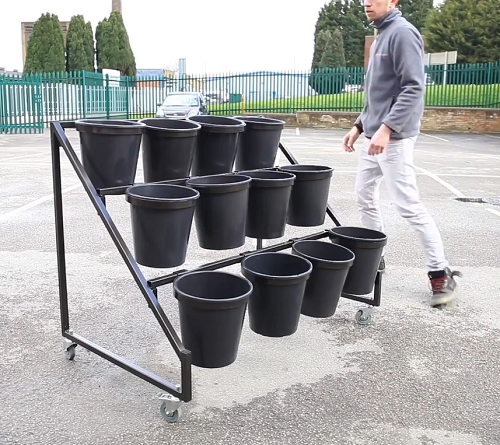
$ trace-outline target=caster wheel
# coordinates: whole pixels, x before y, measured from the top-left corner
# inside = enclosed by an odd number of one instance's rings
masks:
[[[66,358],[71,361],[75,358],[76,352],[76,345],[71,345],[73,346],[68,347],[65,352]]]
[[[167,411],[166,403],[164,402],[163,402],[160,407],[160,412],[164,420],[170,423],[176,423],[178,422],[181,415],[181,413],[180,408],[179,408],[172,412]]]
[[[363,325],[367,325],[371,324],[372,320],[372,315],[371,310],[367,308],[368,309],[361,309],[356,313],[355,318],[358,324]]]

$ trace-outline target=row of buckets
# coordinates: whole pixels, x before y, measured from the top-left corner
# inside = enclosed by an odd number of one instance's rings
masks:
[[[125,195],[130,206],[135,258],[140,265],[156,268],[174,268],[185,263],[192,225],[194,220],[200,248],[214,250],[234,249],[244,245],[246,237],[258,239],[277,239],[284,235],[286,225],[313,227],[324,223],[333,168],[320,165],[294,165],[274,167],[284,122],[260,117],[197,116],[186,120],[168,119],[146,119],[139,121],[80,120],[75,123],[80,135],[83,166],[95,188],[127,187]],[[294,242],[290,253],[263,251],[243,256],[240,275],[222,271],[193,271],[182,275],[174,281],[174,296],[178,300],[182,341],[185,347],[192,352],[192,365],[207,368],[227,367],[236,360],[247,309],[251,331],[269,337],[285,337],[296,333],[301,315],[318,318],[334,316],[341,294],[366,295],[372,292],[382,252],[387,242],[386,234],[358,227],[336,227],[328,231],[329,241],[305,240]],[[144,184],[134,184],[141,145],[143,150]],[[184,185],[162,184],[157,182],[181,179]]]
[[[205,368],[220,368],[232,364],[237,358],[243,325],[247,311],[250,330],[259,335],[269,337],[285,337],[293,335],[297,331],[301,315],[316,318],[329,318],[335,314],[342,293],[365,295],[372,292],[382,252],[387,240],[384,234],[372,230],[354,227],[336,227],[329,231],[330,241],[310,240],[297,241],[292,246],[291,252],[259,252],[246,256],[241,263],[241,275],[220,271],[194,271],[181,276],[174,281],[174,296],[178,300],[182,340],[185,347],[192,352],[192,365]]]
[[[186,119],[164,118],[143,119],[138,121],[85,119],[76,121],[76,128],[80,135],[83,165],[94,187],[98,189],[126,186],[134,183],[140,151],[142,142],[143,158],[144,182],[148,183],[179,179],[191,176],[207,176],[243,170],[251,170],[273,167],[285,121],[253,116],[232,117],[201,115]]]
[[[153,268],[173,268],[185,263],[192,225],[194,220],[200,248],[210,250],[229,250],[243,246],[247,238],[269,240],[283,237],[286,225],[305,227],[319,226],[324,224],[333,168],[320,165],[292,165],[274,168],[281,135],[285,122],[277,120],[259,117],[230,118],[219,116],[194,116],[193,120],[163,119],[147,119],[136,122],[132,121],[84,120],[75,122],[80,135],[83,166],[94,186],[98,189],[127,186],[126,199],[130,205],[135,258],[139,264]],[[141,146],[143,153],[144,183],[133,185]],[[184,185],[162,184],[157,182],[182,179]]]

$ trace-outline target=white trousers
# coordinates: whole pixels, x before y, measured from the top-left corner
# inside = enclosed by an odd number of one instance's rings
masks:
[[[411,226],[417,234],[426,254],[426,265],[429,271],[442,270],[448,266],[440,233],[433,219],[420,200],[419,191],[417,185],[413,157],[414,148],[417,137],[390,141],[385,153],[373,156],[368,155],[369,139],[365,139],[359,158],[358,171],[356,181],[357,200],[363,226],[370,229],[384,232],[384,226],[379,205],[379,188],[384,177],[390,198],[398,212]]]

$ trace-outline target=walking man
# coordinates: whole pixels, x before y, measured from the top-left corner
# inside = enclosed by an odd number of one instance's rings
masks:
[[[370,61],[365,78],[365,105],[353,128],[343,139],[344,151],[353,152],[355,143],[362,133],[365,137],[363,147],[360,152],[356,186],[357,199],[363,227],[383,232],[384,228],[378,201],[380,183],[384,177],[392,201],[400,215],[407,220],[417,234],[426,254],[426,262],[432,295],[431,306],[438,307],[451,303],[457,283],[453,277],[461,276],[460,272],[451,271],[445,255],[441,235],[433,219],[420,200],[413,162],[413,150],[420,131],[420,124],[424,107],[425,80],[423,40],[418,30],[405,19],[396,7],[398,0],[365,0],[365,14],[379,32],[371,48]],[[385,261],[382,257],[380,269],[385,270]]]

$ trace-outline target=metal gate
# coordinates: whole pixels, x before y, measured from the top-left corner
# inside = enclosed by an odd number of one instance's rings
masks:
[[[41,86],[41,80],[27,80],[20,76],[0,75],[0,133],[42,133],[44,128],[43,122]]]

